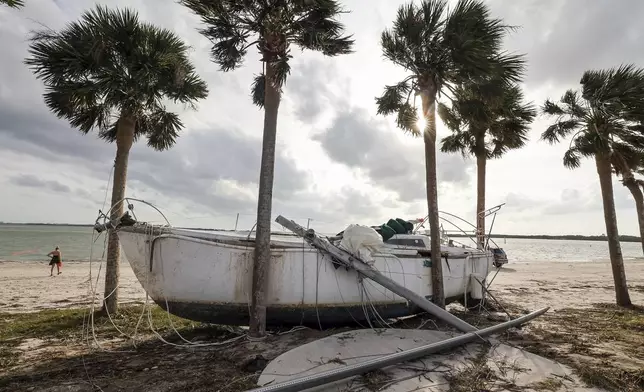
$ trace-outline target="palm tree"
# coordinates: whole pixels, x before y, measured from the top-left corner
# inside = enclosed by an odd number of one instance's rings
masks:
[[[396,114],[398,127],[415,136],[422,136],[425,144],[425,155],[427,198],[431,236],[431,250],[440,249],[440,236],[437,194],[436,165],[436,99],[438,95],[453,91],[453,86],[469,80],[477,80],[500,72],[507,81],[518,81],[523,71],[524,60],[520,56],[508,55],[500,53],[503,38],[508,29],[499,19],[491,18],[488,6],[482,0],[459,0],[451,11],[447,11],[447,0],[424,0],[417,6],[413,3],[399,7],[393,29],[382,32],[381,40],[384,56],[411,74],[395,85],[385,87],[384,94],[376,99],[378,113],[383,115]],[[444,307],[444,300],[440,252],[431,252],[433,302]],[[422,117],[426,125],[422,132],[419,128],[416,106],[410,102],[411,94],[420,95],[422,103]]]
[[[528,139],[529,127],[536,116],[536,110],[532,104],[525,104],[522,90],[516,85],[507,84],[496,78],[492,78],[488,81],[480,83],[469,83],[455,88],[451,109],[441,102],[438,106],[438,113],[445,124],[454,133],[442,140],[441,151],[446,152],[460,152],[463,156],[472,155],[476,157],[477,165],[477,242],[480,249],[485,249],[485,236],[486,164],[488,159],[499,158],[509,150],[523,147]]]
[[[546,99],[543,109],[544,113],[555,118],[555,122],[542,134],[542,139],[552,144],[557,143],[567,136],[573,135],[563,159],[564,166],[573,169],[579,167],[582,157],[594,157],[602,194],[604,215],[616,295],[617,305],[626,306],[631,304],[627,286],[617,224],[612,183],[612,167],[618,168],[622,173],[628,169],[628,162],[633,162],[644,154],[644,139],[643,128],[637,120],[644,117],[644,70],[638,69],[631,65],[625,65],[614,69],[586,71],[581,79],[581,91],[567,90],[558,103]]]
[[[343,12],[337,0],[277,0],[273,1],[195,0],[181,0],[185,5],[198,15],[207,27],[200,32],[213,42],[211,53],[214,62],[224,71],[234,70],[242,64],[249,48],[255,47],[261,56],[262,72],[255,77],[252,87],[253,103],[264,109],[264,127],[258,198],[255,256],[253,271],[250,329],[251,336],[265,336],[265,322],[266,314],[265,303],[267,270],[270,260],[270,236],[276,136],[278,111],[283,86],[290,71],[291,46],[296,45],[303,49],[318,51],[328,56],[334,56],[351,53],[353,42],[350,36],[343,36],[344,26],[334,19]]]
[[[0,4],[2,4],[12,8],[19,8],[24,6],[24,1],[22,0],[0,0]]]
[[[165,150],[173,146],[183,125],[177,114],[166,111],[163,101],[167,100],[192,105],[199,99],[205,98],[208,92],[206,83],[199,78],[188,58],[188,48],[173,32],[139,21],[137,13],[129,9],[114,10],[99,6],[82,14],[80,21],[71,23],[59,32],[49,30],[33,33],[29,50],[30,56],[25,62],[45,84],[44,101],[51,111],[85,134],[95,129],[99,137],[108,142],[116,142],[111,220],[123,216],[123,199],[125,194],[128,158],[131,147],[139,138],[146,137],[148,146],[158,151]],[[112,314],[118,310],[118,289],[120,250],[118,236],[110,231],[106,269],[104,309]]]

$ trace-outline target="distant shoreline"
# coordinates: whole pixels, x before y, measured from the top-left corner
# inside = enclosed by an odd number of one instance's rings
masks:
[[[491,236],[492,239],[533,239],[556,240],[565,240],[588,241],[607,241],[607,236],[595,236],[573,235],[520,235],[500,234],[496,234]],[[641,241],[640,237],[625,235],[619,235],[619,242],[639,242]],[[469,236],[461,234],[451,234],[450,237],[459,238],[465,238]]]
[[[531,235],[509,234],[495,234],[491,236],[494,239],[533,239],[556,240],[598,241],[607,241],[607,237],[603,235],[594,236],[580,235]],[[55,223],[22,223],[0,222],[0,226],[47,226],[70,227],[94,227],[90,224]],[[640,242],[641,240],[639,236],[624,235],[620,235],[618,239],[622,242]],[[233,230],[198,228],[184,228],[182,229],[195,230],[222,231],[231,231]],[[468,237],[467,235],[459,234],[450,234],[450,237],[457,238],[464,238]]]
[[[69,227],[69,226],[76,227],[92,227],[95,225],[91,224],[83,224],[61,223],[20,223],[4,222],[0,222],[0,226],[48,226]]]

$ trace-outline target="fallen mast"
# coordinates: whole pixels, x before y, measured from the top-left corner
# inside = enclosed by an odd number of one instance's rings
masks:
[[[295,392],[327,384],[400,363],[424,357],[431,354],[451,349],[483,338],[523,324],[546,312],[550,307],[546,307],[515,319],[500,324],[420,347],[384,356],[344,367],[306,376],[276,384],[253,389],[246,392]]]
[[[370,265],[342,249],[337,247],[324,238],[317,235],[313,229],[306,229],[295,222],[280,215],[276,218],[276,222],[280,224],[289,230],[302,237],[314,247],[328,254],[334,259],[347,267],[355,270],[360,274],[376,282],[396,294],[410,301],[422,309],[440,319],[459,330],[463,332],[469,332],[478,331],[475,327],[462,320],[423,297],[394,281],[370,266]]]

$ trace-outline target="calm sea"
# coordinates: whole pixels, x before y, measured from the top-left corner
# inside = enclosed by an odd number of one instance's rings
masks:
[[[48,261],[47,254],[57,246],[61,248],[65,260],[69,261],[74,260],[80,261],[89,260],[92,241],[92,227],[56,226],[14,225],[0,225],[0,260],[19,261]],[[603,261],[609,258],[607,243],[598,241],[545,240],[527,239],[497,239],[497,244],[506,250],[510,262],[564,261],[568,262],[583,261]],[[642,258],[642,249],[640,243],[624,242],[621,245],[625,260]],[[104,233],[95,244],[93,249],[94,257],[100,257],[103,251],[104,243]],[[467,243],[465,238],[457,238],[459,242]]]

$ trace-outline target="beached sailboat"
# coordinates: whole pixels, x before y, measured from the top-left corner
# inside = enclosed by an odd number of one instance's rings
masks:
[[[179,229],[134,222],[116,228],[122,249],[140,283],[155,302],[177,316],[204,322],[232,325],[248,325],[254,248],[254,232],[234,232]],[[333,261],[331,257],[291,233],[275,232],[272,236],[272,258],[268,272],[267,305],[267,325],[336,325],[412,315],[422,311],[402,297],[368,280],[361,279],[356,271],[344,267]],[[401,232],[382,234],[389,224],[373,228],[359,227],[368,229],[382,237],[381,244],[370,248],[370,265],[400,285],[425,298],[431,298],[431,262],[428,235],[406,228]],[[457,300],[473,302],[483,298],[481,284],[495,265],[494,252],[460,245],[446,239],[441,247],[444,287],[447,303]],[[331,239],[333,244],[347,245],[346,232]]]

